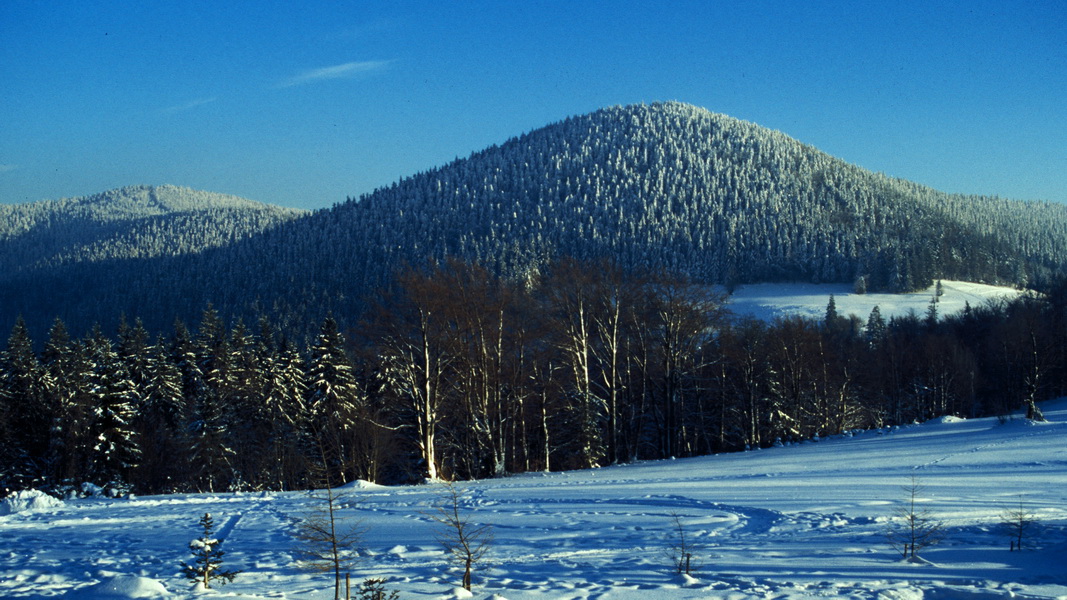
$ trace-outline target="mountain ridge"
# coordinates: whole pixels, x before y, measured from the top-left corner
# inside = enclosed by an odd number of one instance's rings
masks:
[[[303,215],[305,211],[272,206],[235,196],[170,185],[149,186],[139,185],[113,189],[93,195],[0,206],[0,264],[10,272],[109,258],[143,258],[172,253],[195,252],[226,243],[226,234],[210,226],[223,213],[244,212],[248,215],[256,214],[259,218],[235,225],[229,237],[248,235],[275,221]],[[36,253],[35,258],[27,258],[28,253]]]

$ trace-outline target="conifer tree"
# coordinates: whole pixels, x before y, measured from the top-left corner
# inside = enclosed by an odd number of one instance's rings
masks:
[[[232,581],[242,571],[222,569],[223,557],[225,553],[221,549],[222,540],[214,538],[214,522],[210,513],[205,513],[198,523],[202,529],[202,535],[190,542],[189,548],[194,557],[193,564],[181,563],[183,574],[189,579],[203,585],[204,588],[211,588],[212,583],[224,584]]]
[[[926,548],[940,543],[944,537],[944,523],[933,516],[931,511],[920,505],[920,497],[925,491],[925,487],[914,476],[908,485],[902,486],[905,496],[903,504],[893,512],[897,519],[890,524],[886,534],[891,546],[901,554],[903,559],[914,561],[919,559],[919,553]]]
[[[49,446],[50,420],[45,401],[45,391],[43,384],[47,377],[35,353],[25,321],[20,318],[13,327],[5,348],[0,354],[0,433],[4,441],[0,450],[0,483],[20,487],[39,480],[45,472],[43,461]]]
[[[183,487],[183,474],[189,470],[189,437],[184,427],[187,421],[186,406],[181,387],[181,374],[178,368],[165,354],[162,340],[158,340],[148,349],[149,357],[143,393],[143,407],[137,423],[142,445],[142,462],[137,483],[139,489],[155,492],[175,491]]]
[[[210,304],[203,312],[200,325],[192,347],[196,361],[196,370],[190,370],[191,375],[199,377],[194,403],[190,413],[192,420],[188,427],[191,438],[191,451],[190,464],[197,490],[213,492],[230,489],[234,483],[234,464],[235,452],[231,444],[230,428],[231,416],[228,403],[233,382],[229,341],[218,313]]]
[[[93,475],[99,484],[127,488],[130,472],[139,462],[141,456],[139,441],[133,425],[141,404],[140,392],[131,380],[126,364],[119,359],[110,342],[96,327],[87,344],[91,368],[91,391],[95,405],[94,412],[96,417],[93,427],[96,439]]]
[[[875,346],[879,344],[885,339],[887,331],[885,321],[881,314],[879,307],[876,304],[871,311],[867,323],[865,331],[868,344]]]
[[[299,523],[295,537],[299,543],[297,550],[300,557],[299,567],[312,572],[331,573],[334,581],[334,600],[341,600],[342,581],[347,580],[349,572],[357,558],[355,551],[366,531],[360,522],[343,518],[341,511],[345,504],[345,496],[334,490],[334,482],[326,463],[325,449],[320,446],[320,462],[313,469],[312,485],[320,489],[311,491],[318,501],[311,513]]]
[[[213,492],[229,489],[232,480],[234,451],[228,444],[229,440],[226,424],[226,419],[219,401],[214,395],[206,395],[192,411],[192,420],[189,426],[191,441],[190,471],[194,476],[194,485],[201,491]]]
[[[71,444],[71,434],[77,429],[68,417],[77,396],[75,349],[64,322],[57,317],[49,331],[49,336],[42,353],[42,366],[47,373],[49,383],[46,400],[50,422],[48,458],[50,476],[54,482],[59,483],[66,475],[67,457]]]
[[[296,349],[287,344],[273,352],[267,366],[266,385],[260,410],[259,420],[269,429],[265,439],[267,446],[264,452],[268,460],[266,468],[268,478],[280,489],[290,489],[303,483],[301,473],[306,470],[305,450],[311,446],[305,435],[308,416],[305,401],[307,391],[303,361]]]
[[[323,322],[318,336],[311,350],[311,358],[307,368],[307,407],[310,414],[311,427],[325,456],[326,468],[342,474],[342,482],[348,480],[345,476],[351,443],[349,439],[355,420],[359,400],[358,389],[351,364],[344,350],[344,339],[333,317],[327,317]]]

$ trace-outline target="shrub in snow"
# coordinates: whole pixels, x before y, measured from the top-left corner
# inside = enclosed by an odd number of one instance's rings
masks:
[[[670,545],[667,550],[668,555],[677,574],[690,576],[695,565],[693,561],[694,557],[694,549],[687,535],[680,518],[677,513],[672,512],[673,525],[672,529],[673,537]]]
[[[11,494],[0,501],[0,515],[5,515],[28,511],[45,509],[62,506],[64,502],[38,490],[22,490]]]
[[[195,559],[193,565],[181,563],[183,574],[189,579],[202,584],[204,588],[210,588],[213,581],[219,580],[223,583],[231,582],[241,571],[237,570],[221,570],[223,551],[219,548],[221,541],[213,537],[214,524],[210,513],[205,513],[199,523],[203,530],[202,536],[190,542],[189,547]]]
[[[106,494],[103,488],[87,481],[81,484],[81,492],[84,497],[106,497]]]
[[[399,600],[399,593],[396,591],[385,589],[385,579],[371,578],[363,581],[355,597],[358,600]]]

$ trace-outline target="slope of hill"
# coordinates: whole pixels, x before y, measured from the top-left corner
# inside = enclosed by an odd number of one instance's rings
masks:
[[[78,331],[92,321],[112,322],[119,309],[141,316],[151,325],[167,328],[176,316],[189,320],[209,301],[228,317],[268,313],[287,327],[308,327],[331,311],[343,321],[355,320],[365,296],[384,285],[399,266],[454,256],[477,261],[516,278],[535,277],[555,256],[609,257],[628,269],[671,269],[703,282],[728,285],[773,281],[862,283],[873,291],[909,291],[924,288],[936,278],[1040,287],[1063,272],[1067,261],[1067,206],[951,195],[860,169],[777,132],[688,105],[672,103],[609,108],[550,125],[363,196],[205,252],[128,263],[96,262],[91,271],[65,272],[63,278],[27,278],[0,303],[0,314],[10,320],[18,311],[39,314],[38,323],[62,315]],[[82,287],[75,297],[56,292],[54,287],[73,277]]]
[[[487,569],[475,571],[473,594],[458,588],[461,572],[435,540],[434,508],[446,492],[441,485],[383,487],[358,481],[345,487],[339,518],[365,526],[352,584],[377,576],[403,597],[532,600],[555,598],[707,598],[807,600],[811,598],[958,599],[1067,597],[1067,574],[1061,560],[1067,545],[1067,407],[1062,399],[1043,406],[1049,422],[945,419],[900,428],[852,433],[823,441],[737,454],[635,464],[580,472],[535,474],[463,484],[458,508],[471,524],[491,524],[495,534]],[[205,595],[179,574],[179,561],[190,561],[188,542],[198,536],[197,520],[206,512],[213,515],[225,555],[224,568],[244,571],[220,593],[240,598],[331,598],[333,575],[308,573],[295,568],[296,525],[324,503],[304,492],[251,494],[203,494],[115,499],[81,499],[0,517],[0,595],[9,598],[126,598],[130,597],[201,598]],[[906,506],[913,480],[922,486],[915,500],[928,519],[943,524],[944,541],[920,551],[920,559],[905,561],[887,541],[886,531],[901,524],[894,511]],[[1021,510],[1040,524],[1024,536],[1023,551],[1010,551],[1003,515]],[[695,568],[690,576],[675,574],[670,555],[681,525]]]

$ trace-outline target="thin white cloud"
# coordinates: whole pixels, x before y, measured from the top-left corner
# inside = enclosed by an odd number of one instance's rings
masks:
[[[203,98],[191,101],[184,104],[176,105],[165,108],[160,111],[165,114],[170,114],[187,111],[216,101],[218,99],[213,97],[211,98]]]
[[[18,169],[18,165],[8,164],[0,164],[0,174],[2,174],[14,171]]]
[[[348,78],[385,69],[393,61],[355,61],[331,66],[308,70],[282,82],[278,87],[285,88],[308,84],[328,80]]]

